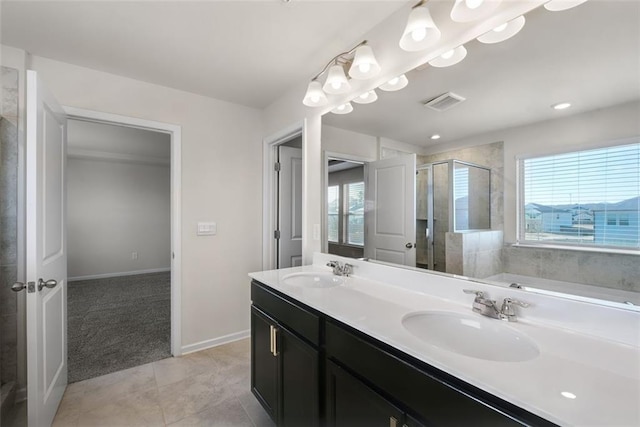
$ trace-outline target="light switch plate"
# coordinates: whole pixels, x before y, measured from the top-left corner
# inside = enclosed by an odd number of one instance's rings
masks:
[[[198,222],[197,227],[197,235],[199,236],[203,236],[216,235],[217,231],[217,224],[214,222]]]

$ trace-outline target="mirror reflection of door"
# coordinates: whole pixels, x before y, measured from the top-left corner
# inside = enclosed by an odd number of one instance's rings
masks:
[[[416,266],[416,211],[415,207],[416,193],[416,154],[407,154],[372,162],[367,165],[367,186],[366,195],[367,207],[365,215],[366,231],[365,257],[381,261],[410,266]]]

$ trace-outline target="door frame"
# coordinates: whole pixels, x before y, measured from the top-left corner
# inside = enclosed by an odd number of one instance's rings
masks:
[[[364,171],[365,189],[367,186],[367,164],[376,160],[375,158],[341,153],[331,151],[323,150],[322,158],[323,163],[321,168],[322,172],[321,183],[321,228],[321,251],[324,253],[328,253],[328,218],[327,195],[327,188],[329,180],[329,172],[328,163],[330,159],[342,160],[357,163],[362,163],[364,167]]]
[[[268,136],[263,139],[263,255],[262,266],[263,270],[270,270],[275,269],[277,265],[278,251],[276,239],[274,237],[274,231],[278,226],[278,188],[277,173],[273,167],[278,157],[278,146],[300,136],[302,137],[303,179],[304,183],[304,161],[306,153],[306,119],[304,119]],[[304,222],[306,207],[304,192],[303,194],[302,217]],[[305,238],[303,233],[303,243]]]
[[[170,163],[171,185],[171,247],[172,251],[171,268],[171,352],[174,357],[180,356],[182,352],[181,325],[181,273],[182,269],[181,252],[181,126],[177,125],[119,115],[74,107],[62,106],[68,118],[77,120],[114,125],[154,131],[169,134],[171,139],[171,159]]]

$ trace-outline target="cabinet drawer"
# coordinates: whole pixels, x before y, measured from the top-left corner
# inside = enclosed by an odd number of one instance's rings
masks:
[[[320,346],[320,320],[319,316],[313,313],[306,308],[280,296],[268,289],[258,282],[252,280],[251,293],[251,298],[254,305],[276,319],[278,322],[307,340],[316,346]]]
[[[429,425],[446,426],[472,425],[479,426],[552,425],[546,421],[517,407],[492,396],[468,384],[448,383],[422,370],[393,354],[375,346],[372,338],[350,332],[340,326],[327,321],[325,338],[327,357],[336,361],[357,375],[396,400],[402,405],[422,419]],[[443,377],[447,374],[441,373]]]

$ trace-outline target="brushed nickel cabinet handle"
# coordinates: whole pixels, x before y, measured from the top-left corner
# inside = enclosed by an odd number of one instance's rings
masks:
[[[273,356],[274,352],[274,329],[273,325],[269,325],[270,329],[270,352]]]
[[[397,419],[395,417],[391,416],[389,420],[389,427],[397,427]]]
[[[277,337],[278,329],[274,327],[273,331],[273,355],[277,357],[278,355],[277,341]]]

